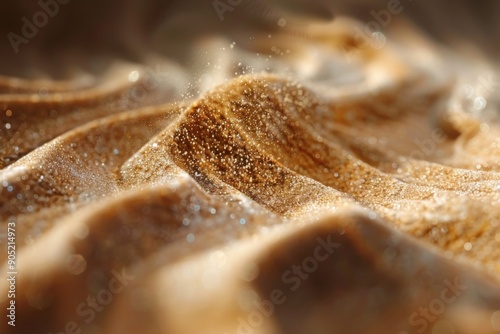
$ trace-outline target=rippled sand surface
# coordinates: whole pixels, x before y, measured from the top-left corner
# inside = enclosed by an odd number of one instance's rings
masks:
[[[79,76],[67,81],[0,78],[0,212],[2,250],[6,248],[8,223],[15,223],[17,260],[16,328],[1,322],[2,333],[239,333],[243,334],[312,333],[497,333],[500,329],[500,140],[498,72],[493,64],[437,44],[409,24],[394,23],[392,35],[382,36],[384,45],[360,43],[355,33],[364,23],[340,16],[329,23],[300,25],[303,36],[287,29],[256,34],[250,48],[223,36],[199,38],[193,58],[205,74],[195,77],[193,69],[155,55],[142,65],[118,60],[99,76]],[[0,306],[7,308],[7,252],[1,251]]]

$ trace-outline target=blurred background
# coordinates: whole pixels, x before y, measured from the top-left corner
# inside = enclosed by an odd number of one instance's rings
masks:
[[[1,59],[0,64],[0,74],[30,78],[44,76],[58,79],[72,77],[75,67],[90,72],[99,72],[106,68],[110,59],[117,58],[139,63],[150,53],[160,53],[181,61],[194,49],[194,41],[210,35],[224,35],[236,40],[244,47],[258,31],[272,31],[278,29],[292,29],[294,16],[311,20],[331,21],[340,16],[351,16],[365,23],[374,20],[372,11],[386,9],[390,1],[384,0],[361,0],[351,1],[329,0],[192,0],[155,0],[141,1],[125,0],[89,1],[73,0],[3,1],[0,6]],[[460,0],[455,1],[401,0],[400,5],[404,10],[393,19],[408,20],[433,39],[447,45],[478,50],[495,61],[500,50],[500,24],[498,17],[500,10],[500,2],[493,0],[476,1]],[[381,29],[390,30],[390,25]],[[288,20],[280,22],[281,17]]]

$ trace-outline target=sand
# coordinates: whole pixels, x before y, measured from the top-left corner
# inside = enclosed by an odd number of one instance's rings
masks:
[[[354,33],[361,23],[341,17],[328,24],[308,24],[306,37],[284,32],[257,35],[251,49],[222,38],[202,39],[197,43],[215,59],[223,59],[206,75],[189,86],[191,72],[163,59],[160,68],[179,67],[169,78],[150,74],[155,64],[120,63],[91,81],[60,81],[2,78],[0,103],[0,218],[2,250],[6,248],[8,227],[16,226],[16,327],[0,322],[1,333],[270,333],[496,333],[500,328],[500,151],[499,94],[494,80],[486,87],[484,78],[496,78],[494,69],[475,66],[459,54],[451,54],[413,30],[409,39],[388,38],[383,48],[357,44]],[[0,306],[4,310],[9,306],[6,251],[1,252]]]

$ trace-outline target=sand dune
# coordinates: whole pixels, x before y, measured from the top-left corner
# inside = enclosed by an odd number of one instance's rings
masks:
[[[191,73],[186,68],[167,80],[144,89],[151,65],[119,62],[99,76],[60,81],[0,78],[0,205],[1,246],[6,249],[8,228],[15,225],[17,262],[16,291],[16,328],[0,322],[3,333],[295,333],[496,333],[500,328],[500,246],[500,152],[497,90],[486,97],[464,93],[464,83],[474,79],[477,87],[485,76],[496,73],[494,68],[467,67],[468,59],[436,45],[415,30],[408,41],[389,35],[383,47],[360,45],[354,34],[362,23],[342,17],[330,23],[301,25],[308,33],[298,37],[286,30],[257,36],[251,47],[244,47],[223,38],[198,41],[215,58],[226,55],[220,66],[190,86],[180,85]],[[0,306],[5,310],[9,306],[7,252],[1,252]]]

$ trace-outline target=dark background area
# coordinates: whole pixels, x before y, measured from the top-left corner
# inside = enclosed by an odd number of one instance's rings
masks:
[[[152,37],[158,29],[167,29],[169,34],[177,37],[176,41],[188,48],[194,39],[204,35],[221,34],[232,35],[240,30],[250,35],[255,30],[272,30],[278,28],[275,22],[266,22],[265,10],[248,11],[245,6],[252,5],[262,8],[277,8],[280,12],[304,15],[322,20],[331,20],[338,16],[349,15],[365,23],[373,20],[372,12],[387,8],[388,0],[358,0],[352,1],[330,0],[244,0],[221,22],[214,8],[213,0],[149,0],[145,1],[123,0],[98,1],[94,0],[61,0],[69,3],[59,5],[57,13],[46,22],[26,44],[19,44],[19,53],[15,52],[8,37],[10,32],[22,37],[23,16],[32,22],[33,16],[42,9],[39,0],[3,1],[0,7],[0,18],[1,51],[0,74],[25,77],[36,76],[41,72],[57,78],[64,77],[67,68],[80,67],[90,71],[89,63],[95,62],[96,57],[119,58],[140,62],[142,57],[148,50],[168,52],[168,45],[159,45]],[[399,16],[410,19],[416,25],[439,42],[451,44],[465,42],[475,46],[495,60],[500,53],[500,1],[493,0],[475,1],[459,0],[455,1],[401,0],[404,10]],[[42,0],[48,4],[57,0]],[[220,0],[227,4],[229,0]]]

